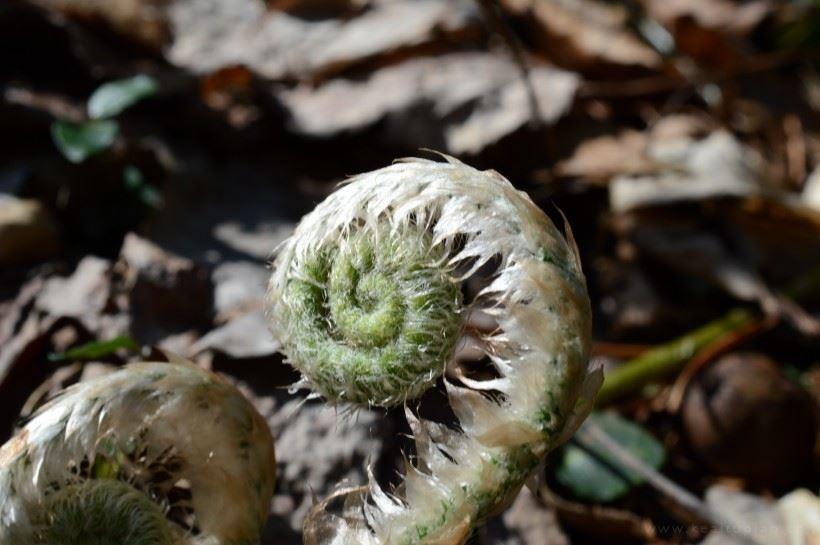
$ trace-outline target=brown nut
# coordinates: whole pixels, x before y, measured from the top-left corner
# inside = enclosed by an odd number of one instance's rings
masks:
[[[787,379],[772,360],[764,355],[752,353],[738,353],[727,355],[697,375],[687,391],[682,411],[683,424],[693,449],[711,470],[722,475],[739,477],[757,485],[767,487],[782,487],[793,483],[810,470],[818,431],[818,422],[815,404],[806,390]]]

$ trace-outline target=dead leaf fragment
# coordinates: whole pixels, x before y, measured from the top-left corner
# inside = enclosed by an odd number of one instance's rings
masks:
[[[123,291],[128,296],[128,305],[133,322],[132,329],[141,331],[148,341],[157,342],[169,332],[179,332],[199,326],[204,327],[209,324],[213,311],[213,288],[209,274],[203,267],[185,258],[169,253],[153,243],[130,232],[125,238],[117,268],[122,277]]]
[[[321,18],[348,16],[361,10],[366,8],[370,0],[267,0],[268,6],[273,9],[287,12],[300,17]]]
[[[110,296],[111,263],[107,260],[87,255],[77,266],[73,274],[65,278],[59,277],[49,278],[45,283],[35,303],[35,309],[50,315],[77,318],[88,317],[93,318],[104,312]]]
[[[167,54],[172,63],[198,73],[210,73],[227,66],[243,65],[261,76],[272,79],[294,78],[319,79],[354,64],[396,53],[401,50],[436,43],[444,36],[468,33],[479,27],[478,10],[471,0],[427,0],[409,1],[373,0],[371,8],[350,19],[303,19],[281,11],[270,11],[261,0],[178,0],[168,9],[174,37]]]
[[[763,180],[761,158],[750,149],[744,146],[728,132],[718,130],[702,140],[693,140],[688,138],[666,141],[648,148],[648,155],[664,167],[658,174],[646,176],[619,176],[610,183],[610,204],[615,211],[625,211],[642,207],[721,196],[743,197],[765,193],[769,190]]]
[[[618,216],[613,224],[641,254],[663,265],[676,273],[702,279],[722,289],[740,300],[757,302],[767,315],[786,318],[805,335],[817,335],[820,330],[820,322],[791,300],[769,287],[758,269],[758,261],[750,253],[749,248],[756,247],[751,253],[757,253],[757,241],[748,240],[742,252],[730,240],[737,239],[738,233],[733,228],[731,236],[702,228],[707,216],[699,218],[670,206],[660,206],[656,208],[638,209]],[[730,215],[739,216],[733,209],[738,202],[730,202],[723,205]],[[804,263],[811,263],[812,254],[806,251],[804,246]]]
[[[498,88],[481,99],[466,120],[449,126],[445,132],[447,148],[453,153],[477,153],[506,136],[525,126],[532,116],[527,88],[523,79],[518,78]],[[530,71],[529,79],[534,90],[541,121],[548,125],[553,123],[564,115],[571,105],[578,81],[574,74],[547,68],[538,68]]]
[[[340,421],[335,409],[329,406],[306,403],[300,399],[292,399],[273,412],[268,420],[271,430],[277,438],[277,465],[277,494],[272,505],[283,505],[288,511],[274,513],[288,518],[291,528],[296,531],[301,531],[304,519],[311,510],[314,496],[325,498],[338,487],[338,483],[361,485],[367,482],[365,471],[367,460],[377,461],[384,447],[384,438],[392,431],[389,423],[372,410],[362,409],[356,414],[356,421]],[[283,496],[290,497],[290,502],[276,501]]]
[[[779,284],[785,285],[801,274],[805,274],[820,263],[820,246],[817,242],[820,238],[820,211],[800,205],[789,194],[782,199],[756,197],[744,199],[735,205],[726,207],[727,221],[750,241],[756,267],[770,277],[776,279]]]
[[[303,86],[282,92],[280,96],[292,115],[292,128],[301,133],[322,138],[343,132],[361,130],[387,118],[389,131],[392,126],[396,132],[390,136],[410,147],[428,146],[440,142],[451,153],[475,153],[525,125],[531,116],[525,85],[516,66],[508,57],[489,53],[453,53],[447,55],[409,60],[377,71],[365,80],[337,79],[317,88]],[[542,119],[547,124],[552,124],[565,113],[572,103],[579,79],[572,73],[548,67],[536,67],[530,72]]]
[[[712,531],[702,543],[702,545],[747,545],[748,541],[737,535],[738,533],[755,538],[758,543],[764,543],[768,545],[809,545],[805,543],[789,543],[783,518],[778,511],[776,505],[770,501],[758,496],[719,485],[708,488],[705,497],[708,507],[720,515],[728,524],[724,527]]]
[[[195,354],[210,350],[215,350],[235,359],[268,357],[276,353],[279,347],[271,335],[264,312],[260,310],[234,319],[222,326],[209,332],[197,341],[191,348],[191,352]]]
[[[168,30],[164,13],[165,5],[174,0],[33,0],[32,3],[63,13],[71,17],[91,21],[102,21],[115,31],[159,50],[166,43],[168,36]]]
[[[820,545],[820,498],[809,491],[804,489],[798,489],[781,498],[778,502],[778,506],[781,516],[784,520],[789,538],[789,545]]]
[[[767,0],[737,1],[731,0],[643,0],[647,15],[671,31],[675,48],[678,52],[686,55],[697,63],[700,70],[707,69],[718,71],[732,70],[742,63],[748,51],[742,39],[753,31],[772,10],[772,3]],[[685,73],[691,75],[691,69],[685,64],[677,63],[678,67]]]
[[[646,69],[657,69],[663,64],[659,54],[643,42],[627,28],[628,12],[620,5],[589,0],[503,0],[502,4],[512,13],[529,17],[535,25],[538,32],[538,39],[545,54],[560,65],[581,71],[608,69],[614,67],[638,67]]]
[[[538,491],[538,495],[545,505],[555,510],[562,523],[587,536],[594,538],[615,541],[619,540],[628,541],[632,540],[651,541],[656,538],[655,527],[649,519],[643,518],[629,511],[600,505],[588,505],[562,498],[545,486],[541,486]]]
[[[767,0],[737,1],[731,0],[645,0],[641,3],[646,7],[648,16],[671,28],[679,21],[688,18],[693,20],[700,26],[704,28],[718,29],[723,33],[739,35],[746,34],[755,28],[772,10],[771,2]]]
[[[570,545],[569,540],[562,530],[558,522],[556,514],[553,510],[548,509],[536,499],[528,489],[524,487],[513,504],[502,516],[504,526],[517,536],[522,544],[548,543],[552,545]]]
[[[642,131],[627,129],[615,135],[607,135],[591,138],[580,143],[575,149],[571,157],[559,163],[556,167],[556,175],[582,178],[587,182],[599,184],[607,183],[613,178],[620,175],[627,176],[647,175],[666,168],[653,155],[652,150],[660,149],[664,144],[683,141],[688,142],[697,136],[706,135],[711,131],[710,121],[698,115],[676,114],[661,118],[649,129]]]
[[[212,280],[215,286],[214,302],[217,322],[224,323],[236,317],[263,309],[268,280],[271,272],[267,266],[259,263],[247,261],[225,261],[214,268],[212,275]]]
[[[21,199],[0,194],[0,266],[7,266],[21,264],[46,259],[55,255],[59,248],[59,232],[56,224],[50,213],[39,201],[32,199]]]
[[[66,328],[74,328],[75,338],[82,336],[88,338],[89,333],[80,322],[73,318],[46,314],[36,307],[46,282],[39,276],[32,279],[21,288],[11,307],[0,320],[0,442],[6,438],[27,398],[49,375],[54,368],[45,361],[47,352],[55,347],[55,337],[59,337]]]
[[[594,138],[582,142],[575,150],[572,156],[556,166],[557,175],[583,177],[594,183],[606,183],[613,177],[620,174],[627,175],[635,175],[650,172],[653,167],[653,163],[645,154],[648,139],[645,133],[632,130],[627,130],[617,135],[607,135]]]
[[[802,203],[806,206],[820,212],[820,167],[817,167],[809,176],[805,183],[801,197]]]

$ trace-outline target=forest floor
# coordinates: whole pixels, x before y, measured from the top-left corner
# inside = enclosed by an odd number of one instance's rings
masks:
[[[608,543],[818,543],[818,444],[820,376],[820,10],[812,2],[624,0],[194,0],[16,0],[0,4],[0,443],[9,437],[17,421],[62,387],[138,359],[163,358],[159,349],[170,350],[230,377],[266,417],[276,438],[278,481],[264,545],[301,544],[301,524],[315,497],[327,496],[340,482],[364,483],[369,462],[380,480],[391,483],[408,447],[403,411],[362,410],[347,419],[322,403],[287,391],[298,375],[285,364],[267,327],[263,302],[271,257],[299,219],[346,177],[435,150],[505,175],[562,226],[564,213],[579,245],[594,310],[594,359],[608,370],[594,422],[642,464],[637,473],[585,430],[550,459],[539,486],[474,534],[471,543],[517,545]]]

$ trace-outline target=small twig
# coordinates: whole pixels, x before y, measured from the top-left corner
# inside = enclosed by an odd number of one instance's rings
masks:
[[[79,123],[87,119],[84,106],[65,97],[54,94],[38,92],[20,86],[2,86],[0,90],[0,100],[12,104],[26,107],[37,111],[44,112],[55,118]]]
[[[530,74],[530,67],[520,40],[512,31],[506,23],[496,0],[476,0],[489,24],[503,39],[508,48],[519,71],[527,93],[530,107],[530,128],[538,128],[543,121],[537,96]]]
[[[727,529],[732,528],[732,537],[742,542],[746,545],[764,545],[753,537],[737,528],[737,526],[718,512],[710,508],[696,496],[673,481],[639,460],[612,438],[598,425],[588,420],[576,434],[574,440],[578,441],[581,445],[592,449],[596,446],[607,451],[620,465],[643,477],[648,484],[672,501],[677,505],[699,519],[718,529]]]
[[[807,147],[805,131],[799,117],[794,114],[789,114],[783,117],[782,123],[785,140],[787,171],[791,180],[795,187],[802,188],[807,174],[806,170],[807,158]]]
[[[602,341],[593,341],[592,352],[593,356],[602,356],[622,359],[639,357],[653,348],[649,345],[637,344],[617,343]]]

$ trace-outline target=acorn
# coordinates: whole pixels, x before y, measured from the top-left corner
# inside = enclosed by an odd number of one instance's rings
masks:
[[[743,479],[751,484],[767,488],[782,488],[791,485],[811,471],[818,431],[817,407],[807,391],[787,378],[769,357],[755,353],[736,353],[725,356],[696,375],[686,393],[682,410],[683,424],[690,443],[697,456],[715,473]]]

